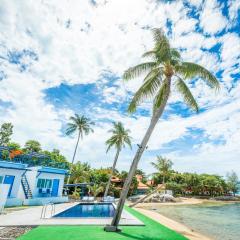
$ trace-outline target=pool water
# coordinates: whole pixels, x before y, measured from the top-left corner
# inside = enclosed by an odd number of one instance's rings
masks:
[[[59,218],[102,218],[113,217],[115,211],[114,206],[110,203],[81,203],[79,204],[74,206],[54,216],[54,217]]]

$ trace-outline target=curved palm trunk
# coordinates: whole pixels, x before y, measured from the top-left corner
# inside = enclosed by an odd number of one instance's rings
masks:
[[[74,152],[71,164],[71,169],[70,167],[69,175],[67,180],[67,184],[69,184],[70,178],[70,173],[71,175],[73,165],[75,158],[76,153],[78,146],[80,138],[80,132],[79,130],[77,141]]]
[[[114,173],[117,161],[119,156],[120,150],[119,148],[118,148],[116,153],[114,161],[111,172],[109,176],[108,182],[104,193],[104,198],[107,197],[108,192],[110,187],[112,177]]]
[[[120,196],[120,200],[119,201],[112,221],[110,226],[105,226],[105,231],[111,231],[111,232],[120,230],[117,227],[119,223],[124,205],[128,193],[130,188],[131,183],[138,165],[140,159],[145,149],[155,127],[165,108],[168,98],[170,94],[170,87],[171,79],[169,79],[169,83],[167,87],[165,96],[163,101],[161,105],[156,111],[153,115],[150,124],[144,137],[136,153],[130,168],[130,170],[126,179],[124,183],[123,189]]]

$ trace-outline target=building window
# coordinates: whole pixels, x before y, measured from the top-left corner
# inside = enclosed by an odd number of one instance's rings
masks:
[[[0,176],[0,185],[3,181],[3,176]]]
[[[52,180],[50,179],[46,179],[46,188],[51,188],[52,186]]]
[[[52,180],[50,179],[38,179],[37,186],[37,188],[51,188],[52,186]]]

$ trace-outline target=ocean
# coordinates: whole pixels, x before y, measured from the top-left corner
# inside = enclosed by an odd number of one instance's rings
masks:
[[[166,206],[162,206],[154,210],[172,219],[182,223],[187,226],[196,231],[212,238],[216,240],[240,240],[240,203],[226,204],[218,203],[214,204],[206,203],[207,204],[192,205]]]

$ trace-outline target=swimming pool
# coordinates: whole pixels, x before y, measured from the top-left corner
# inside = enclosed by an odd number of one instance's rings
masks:
[[[110,203],[80,203],[68,209],[53,216],[55,218],[102,218],[113,217],[115,210],[114,206]]]

